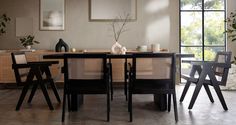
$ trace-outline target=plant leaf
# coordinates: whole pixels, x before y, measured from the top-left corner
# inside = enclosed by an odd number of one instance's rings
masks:
[[[232,42],[234,42],[236,39],[235,37],[233,40],[232,38]]]
[[[33,41],[38,44],[41,42],[37,41]]]

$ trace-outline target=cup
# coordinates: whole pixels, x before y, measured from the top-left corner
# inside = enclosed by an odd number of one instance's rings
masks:
[[[137,51],[143,52],[147,52],[147,45],[142,45],[137,47]]]
[[[152,44],[151,47],[152,52],[159,52],[160,50],[160,44]]]

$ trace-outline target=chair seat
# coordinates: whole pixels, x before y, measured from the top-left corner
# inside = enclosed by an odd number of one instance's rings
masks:
[[[188,75],[184,74],[181,74],[181,78],[182,78],[192,83],[196,83],[195,84],[198,82],[199,78],[192,77]],[[205,80],[204,79],[204,84],[212,85],[212,83],[209,77],[207,76]],[[216,76],[217,82],[219,85],[223,85],[225,84],[222,84],[221,79],[221,77]]]
[[[70,85],[69,83],[68,85],[68,90],[70,93],[85,94],[105,94],[107,89],[106,84],[107,83],[103,80],[86,80],[88,79],[84,80],[80,80],[73,79],[69,80]]]
[[[170,88],[168,83],[172,82],[170,81],[172,80],[158,79],[149,79],[151,80],[143,79],[142,80],[138,79],[140,80],[135,80],[135,84],[132,88],[133,94],[158,94],[169,92]]]

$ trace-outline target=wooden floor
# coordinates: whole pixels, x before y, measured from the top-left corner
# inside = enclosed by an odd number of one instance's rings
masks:
[[[187,93],[187,97],[182,104],[178,103],[179,118],[179,122],[175,123],[173,111],[169,112],[159,112],[153,103],[153,95],[135,95],[133,101],[133,112],[134,114],[132,123],[129,122],[129,115],[127,109],[127,103],[124,96],[122,89],[115,89],[114,99],[111,103],[111,118],[110,122],[106,122],[106,100],[105,96],[99,95],[85,96],[85,100],[84,105],[80,108],[78,112],[66,113],[66,119],[65,123],[61,123],[61,104],[58,104],[56,100],[51,91],[50,92],[50,96],[54,106],[56,110],[50,111],[43,97],[41,90],[37,91],[36,95],[31,104],[27,104],[25,100],[23,104],[20,111],[15,111],[15,107],[18,100],[19,95],[21,91],[20,89],[4,89],[0,91],[0,125],[111,125],[109,124],[116,125],[166,125],[211,125],[236,125],[236,91],[224,91],[223,93],[229,109],[228,111],[224,111],[218,99],[213,90],[213,94],[216,103],[211,104],[203,88],[192,110],[188,110],[189,99],[193,93],[191,92]],[[179,99],[183,86],[177,86],[177,98]],[[59,90],[59,91],[62,96],[62,90]]]

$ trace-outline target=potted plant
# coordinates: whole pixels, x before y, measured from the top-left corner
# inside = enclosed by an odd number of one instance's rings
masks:
[[[34,36],[28,35],[28,36],[21,38],[20,39],[21,43],[25,48],[30,49],[31,49],[31,46],[35,44],[39,44],[40,42],[34,40]]]
[[[229,17],[227,18],[225,22],[227,22],[227,31],[226,29],[227,36],[229,40],[229,41],[233,42],[236,41],[236,11],[232,12],[231,12]],[[234,56],[234,61],[231,62],[235,64],[236,64],[236,56]]]
[[[5,33],[6,33],[6,27],[7,23],[9,23],[11,19],[5,14],[4,14],[0,16],[0,36]]]

